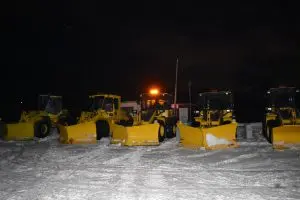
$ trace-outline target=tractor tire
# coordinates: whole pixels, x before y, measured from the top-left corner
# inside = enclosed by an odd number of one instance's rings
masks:
[[[7,126],[4,122],[0,121],[0,138],[3,139],[4,139],[4,138],[7,133]]]
[[[262,134],[267,140],[267,129],[266,118],[265,115],[262,121]]]
[[[109,125],[107,121],[100,120],[96,122],[96,128],[97,136],[97,140],[99,140],[104,137],[109,137],[110,129]]]
[[[267,122],[266,129],[267,140],[272,144],[273,144],[273,128],[280,126],[280,121],[278,120],[271,120]]]
[[[272,144],[274,142],[272,141],[273,135],[273,127],[271,126],[267,126],[266,134],[268,142]]]
[[[129,118],[126,122],[126,126],[133,126],[134,122],[134,120],[132,116],[129,116]]]
[[[158,139],[160,143],[164,141],[166,136],[165,130],[165,126],[164,123],[160,123],[159,129],[158,132]]]
[[[77,123],[76,121],[72,116],[68,115],[64,115],[60,117],[57,123],[58,124],[65,126],[75,125]]]
[[[51,128],[51,124],[50,120],[46,119],[43,119],[35,123],[34,128],[34,136],[38,138],[43,138],[47,137],[50,133]]]
[[[134,119],[130,116],[128,120],[119,120],[121,121],[117,124],[127,127],[131,127],[132,125],[133,127]]]
[[[174,136],[173,129],[173,125],[166,124],[168,125],[165,126],[165,130],[166,138],[173,138]]]
[[[175,123],[172,128],[172,132],[174,138],[175,136],[176,138],[177,126]]]

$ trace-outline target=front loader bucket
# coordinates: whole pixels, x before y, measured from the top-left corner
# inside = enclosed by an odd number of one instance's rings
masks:
[[[221,149],[231,147],[235,147],[237,146],[236,139],[236,135],[237,123],[233,123],[209,128],[198,128],[190,127],[190,126],[179,123],[178,126],[180,137],[181,144],[185,147],[190,148],[199,148],[203,147],[206,149]]]
[[[273,137],[272,139],[273,143],[273,147],[277,149],[286,148],[292,145],[300,145],[300,125],[286,125],[282,126],[273,128]]]
[[[8,141],[9,140],[29,140],[34,138],[34,124],[29,122],[19,122],[21,123],[7,124],[6,125],[6,129],[4,134],[3,135],[3,139]]]
[[[66,144],[93,144],[97,143],[96,130],[96,126],[95,122],[86,122],[84,123],[80,123],[75,125],[67,126],[59,125],[58,123],[58,126],[60,134],[60,142]]]
[[[159,145],[158,135],[159,129],[159,124],[154,123],[156,124],[149,124],[127,127],[119,125],[115,125],[112,137],[111,143],[116,144],[116,143],[120,143],[125,146],[142,146]]]

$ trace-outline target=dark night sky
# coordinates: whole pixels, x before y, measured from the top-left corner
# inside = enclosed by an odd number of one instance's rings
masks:
[[[18,3],[14,13],[8,16],[9,27],[5,33],[4,48],[6,53],[3,59],[1,84],[10,92],[3,100],[2,105],[18,96],[34,96],[39,93],[57,93],[65,96],[69,105],[76,106],[80,104],[75,99],[96,91],[118,93],[126,99],[133,99],[147,88],[149,84],[158,84],[169,92],[174,92],[174,87],[176,56],[180,58],[179,83],[179,99],[186,100],[188,80],[192,80],[193,93],[210,88],[231,88],[239,94],[241,107],[248,107],[249,102],[260,101],[260,94],[266,87],[286,84],[300,86],[299,73],[300,59],[299,55],[300,29],[298,8],[296,3],[290,4],[286,1],[261,1],[257,3],[220,3],[216,1],[205,3],[192,4],[172,1],[172,3],[159,4],[149,1],[145,3],[111,2],[109,6],[101,1],[60,1],[59,3],[51,1],[43,1],[32,3],[27,1]],[[243,101],[250,97],[254,97],[252,101]]]

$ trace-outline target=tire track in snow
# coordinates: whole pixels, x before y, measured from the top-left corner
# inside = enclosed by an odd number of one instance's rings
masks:
[[[259,155],[258,153],[255,153],[251,154],[245,154],[232,158],[224,160],[211,164],[208,165],[211,166],[217,166],[229,164],[234,163],[238,163],[245,159],[248,159],[253,158]]]
[[[115,158],[103,163],[110,165],[118,165],[122,168],[121,169],[119,173],[120,175],[118,180],[117,183],[110,187],[112,187],[114,191],[115,192],[112,192],[110,200],[111,199],[136,199],[140,192],[139,193],[137,182],[138,182],[140,178],[140,174],[139,172],[141,167],[139,162],[140,162],[141,157],[147,149],[143,148],[139,148],[134,151],[135,152],[130,152],[124,155],[117,158]]]

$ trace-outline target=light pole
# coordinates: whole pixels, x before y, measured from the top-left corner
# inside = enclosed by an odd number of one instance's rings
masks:
[[[177,87],[178,73],[178,67],[179,63],[178,65],[179,61],[177,56],[176,67],[175,82],[175,92],[174,97],[175,115],[177,115]]]
[[[188,83],[189,91],[189,105],[190,109],[189,116],[190,120],[192,120],[192,105],[191,100],[192,102],[191,97],[191,89],[192,83],[190,79]]]

